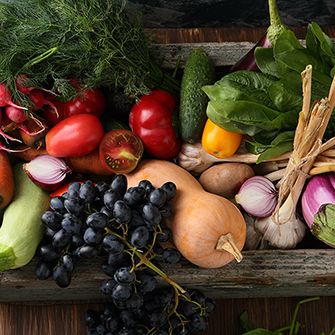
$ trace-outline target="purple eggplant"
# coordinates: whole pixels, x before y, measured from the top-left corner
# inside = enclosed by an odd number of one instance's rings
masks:
[[[267,30],[266,34],[264,34],[260,40],[256,43],[252,49],[235,64],[231,67],[230,71],[233,72],[241,70],[259,71],[255,58],[254,53],[257,47],[269,48],[273,46],[275,42],[283,30],[287,29],[282,23],[279,14],[276,2],[276,0],[268,0],[269,11],[270,21],[270,25]]]
[[[335,173],[329,173],[312,177],[308,182],[301,199],[302,211],[303,216],[306,223],[311,230],[312,234],[325,243],[335,248]]]

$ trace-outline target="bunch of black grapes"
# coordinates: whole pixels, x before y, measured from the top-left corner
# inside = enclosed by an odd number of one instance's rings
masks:
[[[181,261],[181,256],[177,249],[169,247],[162,248],[162,243],[170,241],[172,231],[164,224],[164,219],[172,216],[173,212],[171,201],[176,193],[176,185],[170,181],[155,189],[149,180],[143,180],[135,187],[127,187],[127,178],[120,173],[114,177],[111,183],[101,182],[94,184],[90,179],[82,183],[74,182],[69,185],[67,192],[62,195],[51,198],[49,208],[42,216],[42,221],[45,225],[45,235],[37,251],[38,263],[35,274],[40,280],[52,277],[58,286],[65,287],[70,285],[72,274],[77,263],[82,259],[101,258],[102,262],[101,269],[106,275],[106,279],[101,283],[100,292],[111,299],[103,312],[88,311],[86,319],[90,335],[126,335],[147,334],[151,335],[180,334],[186,335],[192,332],[205,330],[209,313],[214,309],[214,302],[197,291],[186,291],[166,275],[158,265],[163,262],[173,264]],[[157,275],[170,285],[161,288],[157,286]]]

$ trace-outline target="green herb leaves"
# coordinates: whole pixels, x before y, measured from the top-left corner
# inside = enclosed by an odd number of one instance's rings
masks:
[[[155,86],[177,91],[179,84],[175,80],[162,72],[158,65],[153,62],[148,47],[148,42],[140,22],[134,21],[130,22],[124,11],[125,1],[119,0],[56,0],[50,1],[28,0],[19,0],[14,2],[1,2],[0,7],[0,18],[1,22],[0,45],[2,52],[0,56],[0,81],[8,84],[15,98],[20,98],[15,83],[15,77],[20,73],[25,73],[33,80],[35,87],[45,87],[47,82],[50,89],[63,98],[67,98],[71,91],[69,79],[76,78],[84,88],[89,87],[102,86],[122,88],[129,95],[134,97],[145,93]]]

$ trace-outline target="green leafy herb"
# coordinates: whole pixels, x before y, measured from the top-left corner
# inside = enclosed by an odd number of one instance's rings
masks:
[[[254,52],[256,63],[258,67],[261,71],[264,75],[265,74],[276,77],[276,78],[280,78],[280,69],[278,68],[278,64],[275,60],[273,54],[273,48],[269,48],[257,47]]]
[[[27,74],[36,87],[44,87],[47,82],[51,85],[50,89],[66,99],[72,91],[68,80],[75,77],[83,87],[105,86],[123,88],[127,94],[134,97],[142,94],[154,87],[160,87],[176,92],[180,86],[177,81],[163,72],[157,64],[153,62],[148,46],[148,42],[141,24],[137,19],[131,22],[125,13],[125,1],[119,0],[18,0],[14,2],[0,2],[0,20],[1,24],[0,45],[2,52],[0,56],[0,81],[7,83],[15,98],[22,98],[16,88],[15,81],[16,76],[21,73]]]
[[[247,313],[245,312],[240,316],[240,320],[241,326],[244,331],[243,335],[282,335],[286,334],[291,335],[298,335],[300,328],[301,324],[297,319],[300,308],[303,304],[319,300],[319,297],[313,297],[302,300],[298,302],[295,308],[290,325],[281,328],[273,331],[261,328],[252,329],[251,331],[249,327],[246,328],[245,325],[250,325],[250,321],[249,321]],[[328,334],[331,335],[335,332],[335,328]]]
[[[291,151],[293,148],[294,131],[286,131],[280,133],[268,144],[262,144],[258,142],[249,140],[246,141],[246,144],[249,151],[256,154],[261,154],[258,158],[256,164],[267,160],[273,157],[275,157],[287,152]]]

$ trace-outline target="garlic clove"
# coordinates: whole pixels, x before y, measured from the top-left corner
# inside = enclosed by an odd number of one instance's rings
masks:
[[[265,218],[257,219],[255,223],[255,228],[263,235],[263,239],[269,242],[270,245],[276,248],[283,249],[291,249],[295,248],[298,243],[302,240],[305,234],[306,230],[305,224],[302,221],[295,217],[286,222],[287,223],[279,224],[275,223],[272,216],[270,216]]]

